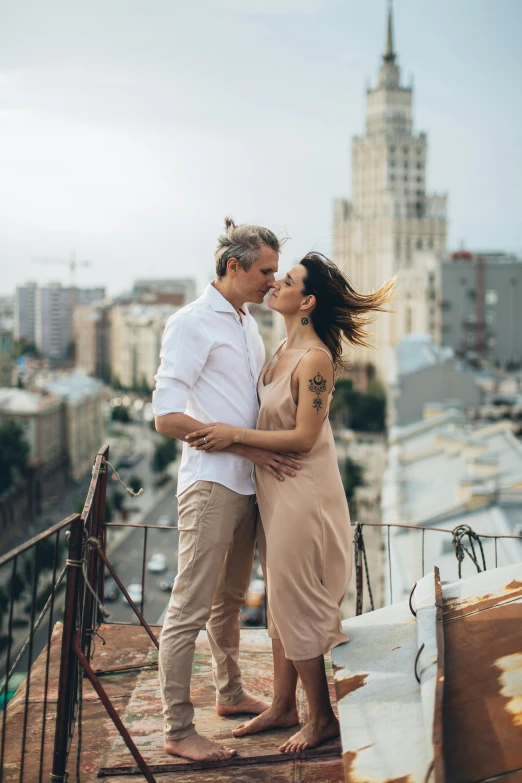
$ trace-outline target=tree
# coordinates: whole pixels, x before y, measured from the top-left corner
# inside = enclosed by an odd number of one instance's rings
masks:
[[[373,381],[369,386],[368,394],[354,390],[351,379],[341,378],[336,382],[336,390],[330,408],[330,413],[332,420],[341,426],[358,431],[375,432],[383,432],[385,427],[386,409],[386,398],[384,389],[378,381]]]
[[[122,423],[128,423],[130,420],[130,415],[127,407],[120,404],[113,407],[112,412],[112,421],[118,421]]]
[[[112,494],[112,503],[116,511],[121,511],[125,497],[125,495],[121,490],[115,489]]]
[[[342,478],[346,496],[352,516],[356,514],[355,489],[363,484],[363,468],[357,463],[349,457],[347,456],[344,463]]]
[[[166,468],[168,464],[176,459],[177,453],[177,443],[176,439],[165,436],[161,436],[161,440],[156,447],[152,461],[152,468],[154,472],[160,473]]]
[[[13,482],[13,474],[15,469],[20,471],[23,475],[27,468],[29,453],[30,449],[22,429],[16,421],[12,420],[6,420],[0,424],[0,494],[10,488]]]
[[[29,342],[27,339],[23,338],[20,340],[15,340],[13,343],[13,357],[16,359],[23,355],[27,355],[36,358],[40,358],[40,355],[34,343]]]
[[[143,485],[142,481],[138,476],[134,475],[132,475],[129,479],[128,483],[130,488],[131,488],[136,494]]]

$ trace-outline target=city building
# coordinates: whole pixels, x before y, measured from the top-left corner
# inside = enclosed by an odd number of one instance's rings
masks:
[[[14,317],[15,297],[11,296],[0,296],[0,329],[7,330],[12,332],[14,329]]]
[[[36,282],[29,282],[24,285],[17,287],[14,306],[14,335],[16,340],[28,341],[27,342],[35,345],[36,337],[36,303],[38,287]]]
[[[60,283],[52,283],[45,286],[39,286],[35,283],[28,283],[23,286],[17,287],[15,303],[15,338],[35,344],[38,351],[43,357],[56,361],[61,361],[72,358],[73,348],[72,314],[75,305],[84,305],[105,299],[105,288],[88,289],[63,287]]]
[[[393,313],[380,315],[373,328],[373,344],[378,350],[357,347],[350,350],[351,363],[365,366],[374,364],[382,378],[386,377],[393,350],[403,336],[411,331],[428,331],[437,342],[438,333],[437,312],[437,260],[446,247],[446,196],[427,193],[427,135],[413,131],[412,112],[413,87],[403,85],[394,47],[392,10],[390,5],[385,50],[380,68],[377,87],[366,90],[366,124],[364,136],[352,138],[352,200],[337,199],[334,204],[333,230],[334,234],[333,259],[360,291],[372,291],[397,274],[399,283],[392,307]]]
[[[196,296],[196,280],[188,278],[174,278],[170,279],[144,279],[135,281],[131,297],[145,304],[171,304],[178,307],[184,306],[195,300]]]
[[[36,467],[50,463],[63,456],[66,450],[62,400],[57,396],[43,392],[37,392],[14,388],[0,388],[0,421],[11,419],[16,421],[23,430],[30,448],[29,455],[29,463],[31,467]]]
[[[13,352],[13,336],[11,331],[0,328],[0,387],[11,387],[13,380],[13,371],[14,367]]]
[[[457,355],[472,358],[484,358],[505,367],[520,367],[522,363],[522,329],[520,323],[520,314],[522,307],[522,258],[510,254],[498,252],[480,252],[458,251],[443,259],[441,265],[441,344],[452,347]]]
[[[95,304],[75,306],[73,313],[73,337],[75,345],[75,365],[78,370],[89,375],[100,379],[109,382],[111,377],[110,337],[112,304],[104,302]]]
[[[115,306],[111,311],[111,361],[112,383],[121,387],[148,390],[153,389],[154,377],[158,369],[161,340],[167,319],[178,309],[170,305],[147,305],[136,304]]]
[[[396,365],[394,374],[389,376],[389,415],[393,424],[403,426],[422,419],[425,411],[437,404],[452,405],[465,409],[479,406],[481,399],[480,389],[472,372],[455,360],[454,354],[451,348],[442,348],[434,344],[432,336],[424,333],[417,333],[404,336],[396,350]]]
[[[69,476],[77,482],[90,473],[93,463],[93,458],[103,443],[104,430],[102,397],[103,385],[100,381],[79,372],[73,372],[67,377],[56,378],[45,383],[44,389],[51,394],[62,399],[65,406],[65,427],[67,451],[69,463]]]
[[[0,498],[0,539],[14,535],[18,529],[26,529],[45,503],[62,495],[66,492],[68,480],[68,466],[64,404],[60,397],[44,392],[33,392],[17,388],[0,388],[0,423],[9,420],[15,421],[21,428],[29,446],[28,469],[25,477],[20,477],[16,484]]]
[[[519,535],[522,529],[522,443],[513,435],[514,423],[505,420],[490,424],[470,424],[461,411],[451,409],[432,415],[434,411],[427,410],[427,418],[403,427],[392,427],[389,436],[388,460],[383,483],[381,509],[383,524],[392,526],[385,534],[386,560],[391,567],[391,573],[385,574],[386,604],[407,598],[415,582],[438,566],[443,580],[458,579],[458,565],[451,536],[436,529],[453,530],[460,525],[467,525],[477,534],[492,536],[482,542],[487,568],[522,562],[522,542],[492,537],[507,535]],[[462,566],[462,576],[470,576],[477,571],[467,556]],[[476,554],[482,563],[479,545],[475,543]],[[418,530],[418,525],[435,529]]]
[[[250,313],[256,321],[261,336],[264,344],[267,359],[275,352],[277,345],[284,336],[284,323],[282,317],[269,308],[266,302],[260,304],[252,303],[248,303],[248,309]],[[277,328],[276,321],[283,325],[283,334],[279,339],[279,332]]]

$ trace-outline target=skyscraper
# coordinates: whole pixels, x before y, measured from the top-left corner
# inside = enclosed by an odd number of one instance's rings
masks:
[[[394,45],[392,6],[389,2],[385,49],[379,70],[377,87],[367,89],[365,136],[352,138],[352,200],[338,199],[334,202],[334,259],[358,289],[367,292],[379,287],[393,275],[398,274],[398,293],[391,306],[396,313],[380,316],[372,330],[374,334],[372,341],[377,350],[352,347],[348,352],[351,365],[371,363],[375,365],[380,375],[386,378],[391,351],[404,335],[412,331],[429,331],[439,341],[436,307],[437,289],[437,260],[446,247],[446,196],[426,193],[427,134],[414,132],[412,118],[413,87],[401,85],[401,74]]]

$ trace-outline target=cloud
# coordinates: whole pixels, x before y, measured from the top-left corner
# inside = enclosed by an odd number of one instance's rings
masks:
[[[235,11],[245,13],[268,14],[310,14],[324,11],[336,4],[338,0],[216,0],[211,4],[221,9],[229,11]]]

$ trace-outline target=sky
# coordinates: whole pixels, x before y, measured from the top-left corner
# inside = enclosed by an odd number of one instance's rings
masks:
[[[283,270],[312,248],[330,254],[332,247],[332,200],[351,195],[350,137],[364,133],[365,86],[374,85],[385,39],[386,0],[77,0],[1,0],[0,17],[0,294],[8,294],[26,280],[70,282],[66,264],[42,264],[38,258],[67,259],[71,251],[91,264],[77,269],[77,285],[105,285],[112,295],[127,290],[138,277],[197,277],[200,289],[212,276],[214,248],[226,214],[237,221],[267,225],[282,236],[290,236],[280,260]],[[404,83],[414,78],[414,130],[428,132],[427,191],[449,193],[449,248],[498,249],[522,253],[522,149],[521,48],[522,2],[510,0],[394,0],[395,43]]]

